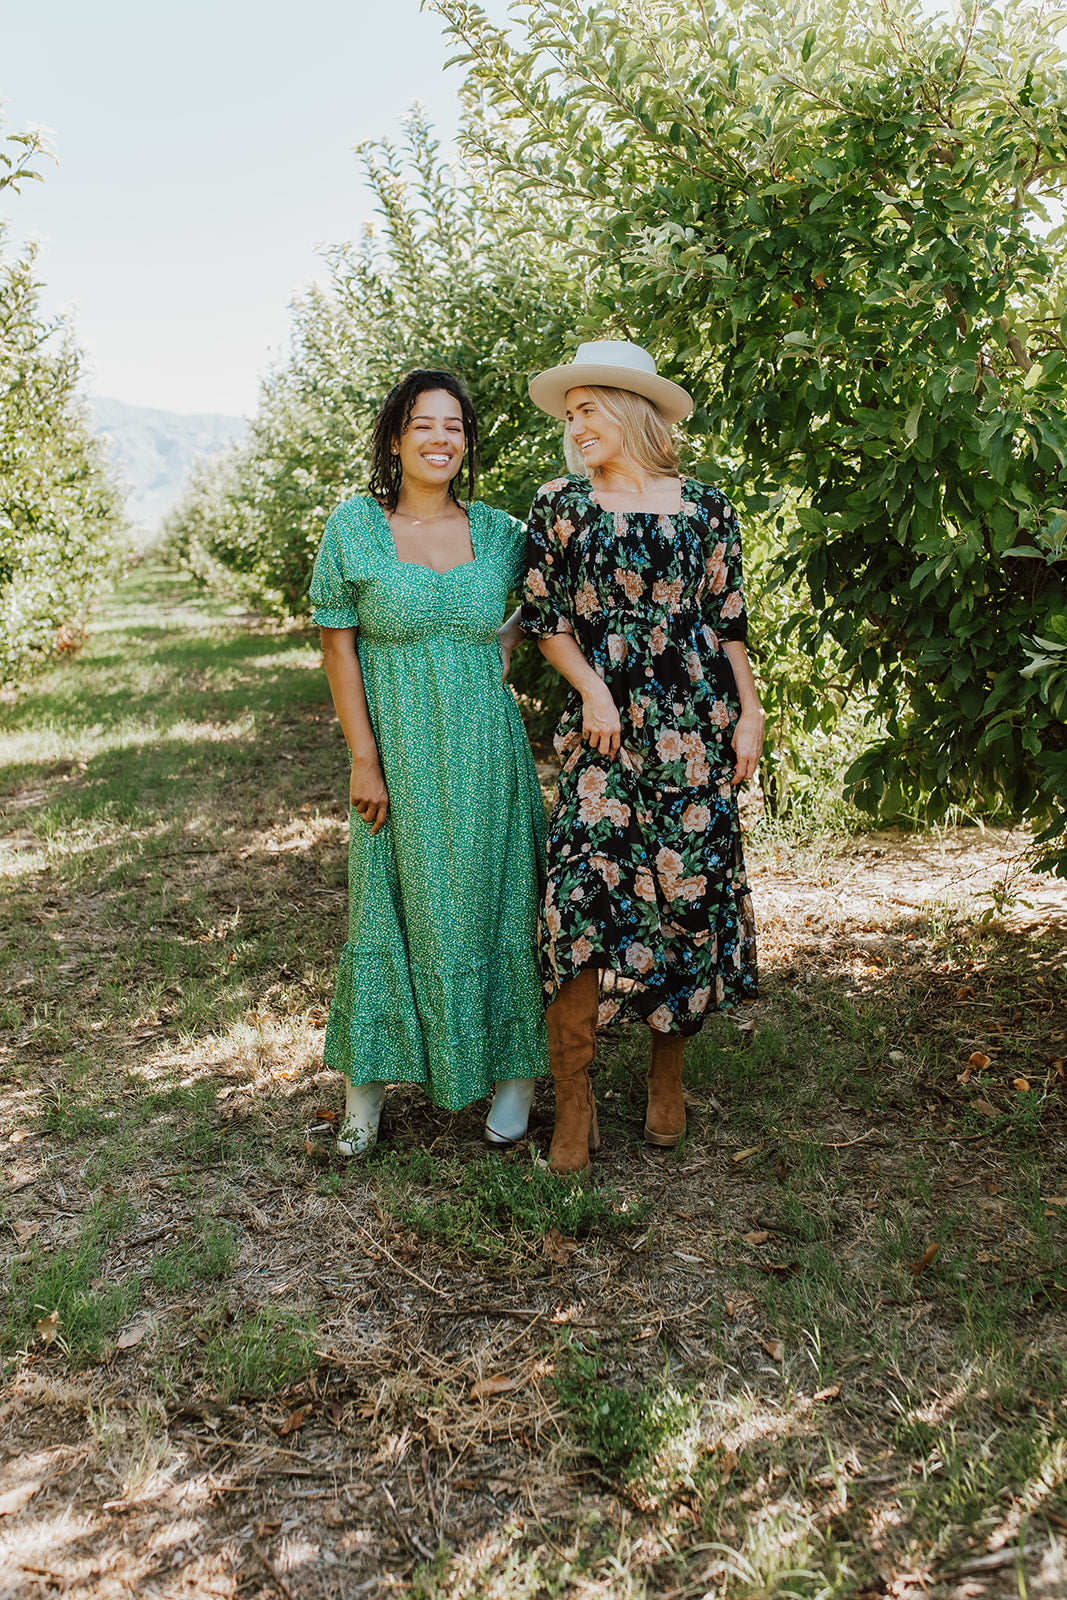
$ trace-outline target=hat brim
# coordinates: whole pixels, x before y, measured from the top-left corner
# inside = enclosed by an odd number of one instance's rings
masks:
[[[529,395],[537,407],[552,416],[564,420],[566,415],[566,395],[572,388],[594,386],[617,388],[639,394],[653,403],[669,423],[678,423],[693,411],[692,397],[679,385],[654,373],[644,373],[631,367],[596,363],[569,363],[545,370],[531,379],[528,386]]]

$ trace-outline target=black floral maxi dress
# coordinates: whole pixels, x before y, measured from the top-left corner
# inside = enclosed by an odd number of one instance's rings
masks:
[[[735,512],[720,490],[685,478],[679,515],[601,510],[588,479],[567,475],[541,486],[530,510],[522,626],[535,639],[569,631],[612,694],[621,717],[622,751],[611,761],[583,740],[581,696],[572,691],[554,740],[562,767],[548,840],[548,886],[539,929],[546,996],[590,965],[603,969],[600,1024],[630,1018],[682,1036],[698,1033],[706,1013],[756,998],[755,929],[742,852],[731,739],[741,709],[733,673],[721,643],[746,638],[739,530]]]

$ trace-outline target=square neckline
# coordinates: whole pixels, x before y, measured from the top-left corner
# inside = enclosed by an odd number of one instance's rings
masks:
[[[644,508],[618,509],[610,509],[603,506],[596,497],[595,487],[590,479],[585,480],[588,486],[588,499],[599,514],[611,517],[650,516],[658,518],[665,517],[673,519],[687,514],[685,508],[692,497],[686,492],[689,485],[697,481],[686,475],[680,475],[678,480],[680,487],[680,498],[677,510],[659,511]]]
[[[383,506],[377,498],[372,496],[388,537],[390,554],[396,565],[428,573],[437,578],[444,578],[457,571],[476,565],[479,559],[479,552],[475,542],[473,522],[471,511],[476,502],[458,503],[467,516],[468,532],[472,553],[471,557],[448,568],[440,571],[425,563],[406,561],[399,557],[393,533]]]

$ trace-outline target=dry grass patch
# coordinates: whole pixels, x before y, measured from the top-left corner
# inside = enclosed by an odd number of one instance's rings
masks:
[[[7,985],[0,1006],[0,1132],[7,1152],[0,1211],[6,1253],[0,1448],[0,1594],[209,1596],[621,1597],[626,1600],[1059,1596],[1064,1591],[1067,1172],[1062,1066],[1067,1023],[1065,888],[1012,876],[1019,843],[999,834],[754,842],[764,996],[742,1019],[718,1019],[690,1049],[688,1140],[666,1155],[642,1145],[644,1041],[634,1034],[605,1039],[596,1071],[604,1150],[589,1181],[558,1185],[539,1164],[551,1132],[550,1095],[538,1095],[527,1146],[501,1158],[482,1145],[479,1110],[440,1113],[412,1088],[389,1092],[378,1152],[346,1167],[332,1153],[340,1084],[321,1067],[321,1037],[345,914],[344,762],[310,635],[235,622],[170,575],[141,572],[103,615],[87,649],[7,707],[0,838]]]

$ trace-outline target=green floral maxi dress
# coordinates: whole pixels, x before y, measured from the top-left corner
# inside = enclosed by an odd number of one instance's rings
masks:
[[[546,996],[590,965],[603,971],[600,1024],[628,1017],[683,1036],[698,1032],[707,1012],[756,998],[755,928],[741,845],[731,739],[741,709],[733,672],[721,645],[747,636],[736,513],[718,489],[684,478],[679,514],[609,512],[599,507],[587,478],[568,475],[540,488],[530,512],[522,627],[537,639],[569,631],[611,692],[621,718],[622,751],[611,761],[582,739],[581,697],[571,692],[554,741],[562,766],[548,839],[548,883],[540,933]]]
[[[388,522],[376,499],[362,495],[343,503],[327,521],[312,579],[313,621],[328,628],[356,628],[366,695],[390,802],[387,824],[374,836],[355,810],[350,811],[349,923],[326,1034],[325,1061],[354,1082],[419,1082],[438,1106],[455,1110],[491,1093],[495,1081],[545,1072],[547,1051],[535,932],[543,882],[545,807],[515,697],[503,682],[498,632],[509,591],[521,584],[525,545],[521,523],[477,501],[467,508],[474,559],[443,573],[398,559]]]

